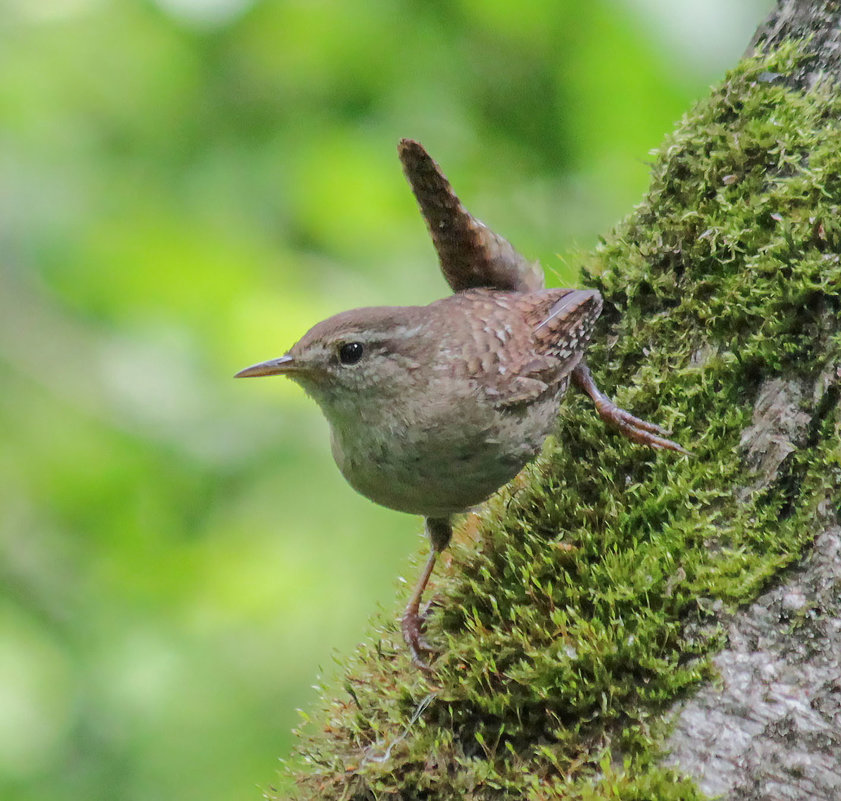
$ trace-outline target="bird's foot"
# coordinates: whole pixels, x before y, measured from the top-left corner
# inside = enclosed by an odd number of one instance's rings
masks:
[[[622,434],[635,442],[646,445],[656,449],[666,449],[689,455],[690,452],[677,443],[665,437],[669,432],[657,425],[641,419],[621,408],[611,401],[605,398],[605,402],[596,402],[597,411],[603,420],[619,429]]]
[[[412,662],[423,671],[430,672],[432,669],[428,661],[424,658],[423,654],[435,654],[441,651],[429,644],[423,636],[423,631],[429,609],[435,602],[434,598],[425,605],[423,612],[419,611],[422,597],[435,564],[438,553],[448,544],[452,531],[449,519],[427,518],[426,523],[432,546],[427,561],[415,588],[408,602],[401,621],[402,634],[411,654]]]
[[[585,364],[581,363],[573,371],[571,377],[575,384],[591,397],[600,417],[606,422],[618,428],[621,433],[633,441],[653,448],[671,450],[688,455],[692,454],[676,442],[667,438],[669,432],[657,425],[641,419],[622,409],[600,391]]]
[[[413,664],[425,672],[431,672],[432,668],[427,659],[424,655],[434,655],[440,653],[440,649],[430,644],[423,635],[423,631],[428,610],[433,602],[429,602],[422,614],[416,609],[407,608],[401,620],[401,628],[404,640],[409,649]]]

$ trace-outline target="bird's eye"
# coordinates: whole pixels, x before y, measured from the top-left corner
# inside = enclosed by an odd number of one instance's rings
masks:
[[[362,357],[364,350],[362,343],[356,342],[348,342],[340,346],[338,353],[341,364],[346,366],[356,364]]]

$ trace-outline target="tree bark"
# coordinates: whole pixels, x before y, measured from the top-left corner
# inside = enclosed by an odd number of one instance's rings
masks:
[[[841,594],[841,529],[837,524],[839,510],[836,496],[834,510],[830,502],[818,511],[811,553],[774,588],[727,622],[728,646],[713,659],[720,681],[707,686],[680,706],[675,729],[668,742],[671,763],[696,779],[705,794],[738,800],[827,801],[841,797]],[[837,95],[841,81],[841,3],[809,0],[782,0],[756,32],[746,55],[770,51],[788,40],[804,41],[810,57],[784,78],[788,86],[805,92],[820,86]],[[755,457],[767,461],[766,480],[773,480],[788,453],[795,449],[792,421],[798,416],[810,421],[798,408],[798,397],[785,399],[786,386],[772,381],[758,400],[752,428],[745,432]],[[837,383],[841,375],[837,372],[818,378]]]
[[[429,615],[429,637],[444,647],[430,678],[411,667],[392,620],[380,620],[347,669],[343,694],[330,689],[287,774],[293,797],[336,799],[696,799],[709,792],[730,799],[838,799],[841,780],[841,255],[841,2],[782,0],[754,37],[747,59],[686,117],[658,154],[647,198],[590,257],[585,276],[605,297],[604,323],[587,361],[625,408],[673,427],[673,437],[694,451],[692,459],[648,452],[603,430],[580,397],[564,401],[555,444],[534,467],[460,529],[449,570],[436,581],[440,605]]]
[[[674,732],[668,742],[671,764],[695,778],[704,793],[735,800],[830,801],[841,794],[841,597],[838,592],[841,575],[841,528],[832,525],[817,535],[811,554],[776,587],[730,621],[728,628],[728,647],[714,658],[720,681],[705,687],[681,707]]]
[[[803,90],[807,90],[824,81],[830,81],[838,84],[841,79],[841,28],[839,24],[839,5],[837,0],[778,0],[777,7],[755,33],[746,55],[754,55],[759,47],[766,52],[777,47],[786,40],[809,41],[807,46],[811,57],[786,78],[790,86]]]

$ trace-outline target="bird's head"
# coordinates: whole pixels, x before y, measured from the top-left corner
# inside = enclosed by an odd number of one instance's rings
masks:
[[[400,395],[416,380],[415,373],[424,361],[425,353],[432,347],[423,318],[423,307],[372,307],[346,311],[320,322],[307,332],[285,355],[247,367],[236,374],[238,378],[280,375],[287,376],[303,387],[308,394],[316,400],[328,418],[358,414],[361,408],[386,402]]]

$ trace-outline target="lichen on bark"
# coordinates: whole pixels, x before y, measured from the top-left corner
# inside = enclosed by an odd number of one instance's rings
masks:
[[[293,785],[283,797],[334,799],[690,799],[703,797],[694,782],[660,760],[671,705],[713,674],[710,657],[726,643],[722,615],[755,598],[806,550],[818,527],[841,512],[841,458],[839,400],[841,381],[841,106],[836,87],[818,83],[806,92],[786,82],[810,55],[784,43],[769,54],[748,58],[685,117],[657,154],[649,191],[637,209],[590,255],[584,281],[601,289],[607,308],[588,359],[601,384],[624,408],[666,425],[694,454],[691,458],[649,451],[605,429],[585,399],[570,393],[562,405],[556,437],[536,463],[461,528],[448,565],[434,581],[440,602],[429,618],[430,637],[444,648],[429,678],[410,665],[394,621],[380,618],[346,670],[342,688],[326,687],[322,707],[305,727],[298,754],[286,772]],[[785,413],[767,415],[769,391]]]

